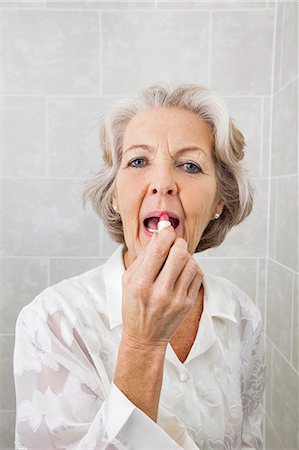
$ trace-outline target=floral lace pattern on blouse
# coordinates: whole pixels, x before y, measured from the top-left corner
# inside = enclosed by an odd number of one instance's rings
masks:
[[[196,338],[186,361],[182,364],[169,343],[166,353],[157,424],[140,410],[114,385],[113,380],[122,328],[121,305],[121,282],[124,269],[122,254],[124,246],[120,246],[104,265],[56,284],[46,289],[21,311],[17,320],[14,359],[14,371],[16,395],[16,450],[32,449],[137,450],[145,449],[224,450],[262,449],[262,427],[263,413],[261,404],[264,388],[265,358],[261,315],[258,309],[243,291],[225,279],[208,274],[204,275],[204,308]]]

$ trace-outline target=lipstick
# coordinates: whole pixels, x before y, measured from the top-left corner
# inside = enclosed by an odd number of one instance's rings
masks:
[[[160,216],[159,221],[157,226],[158,232],[158,233],[164,228],[165,228],[171,225],[171,223],[167,214],[165,213],[164,213]]]

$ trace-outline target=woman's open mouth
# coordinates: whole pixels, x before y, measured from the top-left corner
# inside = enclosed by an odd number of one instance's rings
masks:
[[[162,212],[157,214],[160,214],[146,217],[143,221],[143,223],[146,234],[151,236],[153,233],[158,232],[158,225],[159,221],[169,221],[173,227],[174,229],[178,227],[180,222],[180,220],[172,215],[167,213],[168,212]]]

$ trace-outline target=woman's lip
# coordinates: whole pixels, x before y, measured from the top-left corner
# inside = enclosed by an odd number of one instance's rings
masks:
[[[142,220],[144,222],[145,219],[152,217],[158,217],[160,218],[163,214],[167,214],[169,216],[167,217],[172,217],[178,219],[181,223],[181,221],[180,217],[176,214],[170,211],[166,210],[161,210],[159,211],[152,211],[145,215]]]

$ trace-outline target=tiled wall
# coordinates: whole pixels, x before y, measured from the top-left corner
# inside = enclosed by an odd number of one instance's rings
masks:
[[[298,144],[298,2],[280,2],[277,9],[275,41],[275,56],[273,78],[272,121],[271,148],[270,208],[269,235],[267,258],[267,296],[266,300],[267,352],[268,374],[266,398],[266,434],[270,449],[298,449],[299,419],[298,410],[299,406],[298,383],[299,362],[298,357],[298,303],[299,299],[298,280]]]
[[[256,191],[254,212],[246,221],[230,234],[220,248],[205,252],[198,259],[203,268],[226,276],[245,290],[261,308],[268,332],[268,354],[269,366],[266,402],[267,412],[267,448],[295,448],[296,419],[294,415],[298,378],[298,316],[298,262],[295,258],[297,217],[296,188],[298,169],[297,163],[296,86],[298,82],[295,41],[297,3],[277,4],[271,1],[175,1],[145,0],[137,2],[117,1],[1,1],[1,108],[3,116],[1,124],[1,236],[0,359],[0,449],[13,448],[14,418],[14,392],[11,371],[15,321],[18,311],[46,286],[100,264],[110,255],[115,247],[89,206],[84,212],[80,199],[84,181],[102,165],[98,145],[98,119],[107,104],[117,97],[133,93],[139,88],[153,82],[197,82],[209,85],[224,96],[232,114],[247,140],[246,165],[250,171]]]

